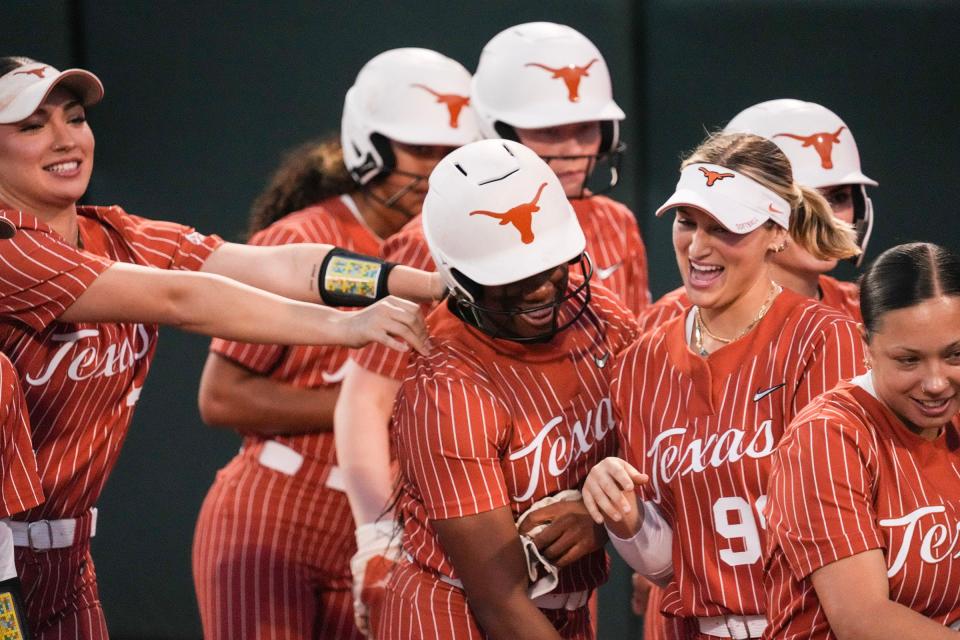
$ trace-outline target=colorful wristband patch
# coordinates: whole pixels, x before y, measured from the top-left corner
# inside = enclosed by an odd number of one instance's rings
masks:
[[[349,256],[338,255],[331,258],[324,274],[324,290],[332,294],[351,295],[373,300],[377,298],[378,291],[377,286],[379,281],[383,263]]]

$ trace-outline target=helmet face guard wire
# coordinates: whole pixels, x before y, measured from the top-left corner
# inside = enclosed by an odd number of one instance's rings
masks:
[[[554,301],[519,311],[515,309],[507,310],[490,308],[463,297],[451,296],[448,303],[452,311],[463,320],[491,337],[521,343],[535,343],[548,341],[577,322],[587,310],[592,297],[590,283],[593,273],[593,263],[585,251],[577,261],[584,279],[580,285],[571,290],[569,285],[564,293],[559,295]],[[522,336],[508,331],[489,319],[500,317],[508,319],[530,313],[535,313],[546,309],[553,309],[551,325],[541,333],[533,336]],[[569,302],[579,304],[570,319],[559,325],[558,320],[562,306]]]
[[[623,155],[627,147],[621,140],[614,149],[593,154],[571,155],[544,155],[540,157],[553,169],[552,161],[566,161],[587,160],[588,163],[583,181],[576,195],[568,196],[572,199],[580,199],[609,192],[618,184]],[[595,188],[590,183],[598,165],[605,166],[609,173],[609,179]]]
[[[366,185],[363,189],[363,193],[371,199],[383,206],[397,211],[409,218],[412,218],[419,214],[397,204],[399,200],[421,183],[428,180],[428,176],[395,169],[386,175],[398,175],[411,178],[410,182],[403,186],[387,197],[384,197],[374,192],[372,187],[382,182],[378,181]]]

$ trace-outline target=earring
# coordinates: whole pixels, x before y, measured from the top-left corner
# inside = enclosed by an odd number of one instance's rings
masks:
[[[780,253],[784,251],[786,247],[786,241],[784,241],[780,246],[772,248],[775,253]]]

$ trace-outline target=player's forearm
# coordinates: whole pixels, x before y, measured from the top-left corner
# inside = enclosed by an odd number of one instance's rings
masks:
[[[827,618],[832,630],[839,640],[902,640],[907,637],[913,640],[955,640],[958,636],[957,632],[946,627],[901,604],[888,600],[855,611],[845,612],[841,614],[835,613]]]
[[[504,597],[502,590],[492,602],[482,602],[476,597],[469,597],[469,603],[480,627],[491,640],[559,640],[561,636],[545,616],[525,594],[525,585],[523,589],[514,589],[509,591],[510,595]]]
[[[366,370],[350,361],[347,368],[334,414],[334,427],[339,465],[343,473],[346,490],[355,521],[359,524],[371,523],[381,517],[392,495],[394,483],[389,446],[389,421],[399,382]]]
[[[184,274],[193,277],[176,288],[170,299],[171,310],[169,322],[163,322],[191,332],[251,343],[296,345],[313,344],[335,344],[343,338],[347,315],[337,310],[284,298],[220,276],[201,274]]]
[[[224,371],[240,367],[215,354],[211,354],[200,383],[199,400],[201,416],[207,425],[233,428],[248,434],[273,435],[331,431],[333,426],[333,411],[339,389],[337,385],[314,388],[302,388],[246,371],[232,375],[223,375]]]
[[[398,265],[391,270],[388,280],[388,287],[391,294],[419,303],[430,303],[440,300],[445,294],[445,288],[438,273],[425,271],[402,265]]]

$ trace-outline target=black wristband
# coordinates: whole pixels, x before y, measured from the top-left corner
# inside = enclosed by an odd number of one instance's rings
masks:
[[[20,580],[15,577],[0,582],[0,636],[5,640],[30,640],[31,636],[27,627],[27,622],[25,616],[25,607],[21,595]]]
[[[328,253],[321,264],[318,276],[318,292],[325,304],[329,306],[361,307],[370,305],[388,295],[388,276],[396,264],[336,247]]]

